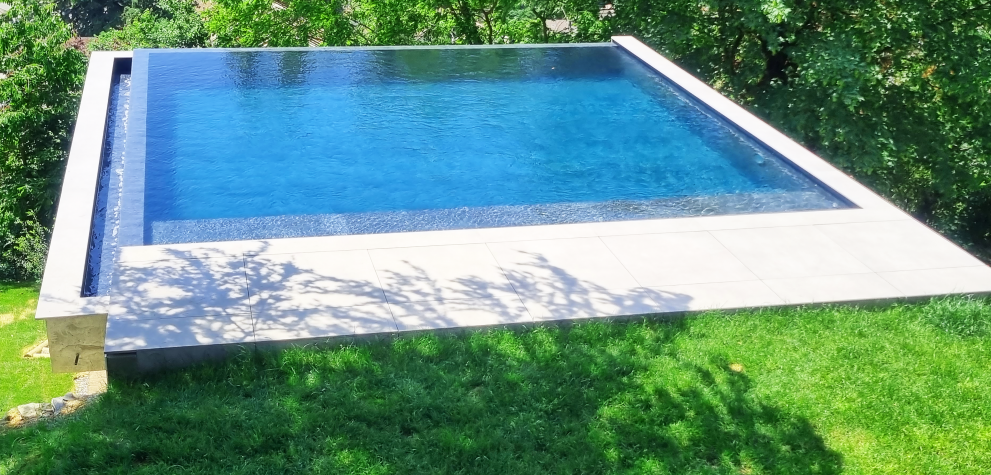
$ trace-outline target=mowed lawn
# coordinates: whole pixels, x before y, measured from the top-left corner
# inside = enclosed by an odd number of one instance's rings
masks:
[[[23,359],[24,351],[46,339],[45,322],[35,320],[34,315],[38,294],[38,286],[34,284],[13,284],[0,282],[0,412],[4,413],[17,405],[33,402],[45,402],[54,397],[63,395],[71,390],[73,382],[71,374],[51,374],[49,359]]]
[[[991,468],[991,305],[987,300],[952,299],[864,308],[841,306],[709,314],[665,321],[657,319],[423,335],[347,345],[256,353],[245,351],[226,362],[129,381],[114,381],[102,400],[73,417],[35,427],[0,432],[0,473],[461,473],[465,474],[618,473],[832,474],[837,473],[987,473]]]

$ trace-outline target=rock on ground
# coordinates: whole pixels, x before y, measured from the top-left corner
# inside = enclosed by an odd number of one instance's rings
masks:
[[[74,379],[74,390],[60,397],[53,398],[50,403],[31,403],[21,405],[8,411],[3,420],[8,427],[17,427],[36,422],[40,420],[73,413],[90,401],[98,397],[107,390],[107,371],[95,371],[91,372],[81,373]]]

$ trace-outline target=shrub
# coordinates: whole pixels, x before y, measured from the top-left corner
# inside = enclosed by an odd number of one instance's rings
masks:
[[[0,272],[3,278],[35,278],[40,275],[49,229],[53,220],[54,210],[85,69],[85,56],[66,45],[73,33],[55,12],[52,4],[36,0],[13,0],[10,11],[0,21],[0,131]]]
[[[89,50],[130,50],[138,48],[188,48],[205,46],[208,39],[208,34],[202,18],[196,9],[196,3],[192,0],[159,0],[154,7],[146,9],[126,8],[123,14],[124,24],[123,28],[108,30],[101,33],[89,44]]]

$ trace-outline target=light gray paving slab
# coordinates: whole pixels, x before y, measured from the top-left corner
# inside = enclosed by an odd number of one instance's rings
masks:
[[[877,274],[868,273],[866,274],[857,274],[818,276],[781,279],[768,279],[763,282],[789,304],[799,304],[837,302],[847,302],[895,298],[904,297],[903,293],[890,284]]]
[[[983,265],[980,261],[927,227],[914,221],[901,221],[820,225],[816,227],[855,257],[876,272],[973,266]]]
[[[753,273],[708,232],[690,232],[686,233],[654,234],[602,237],[603,241],[642,287],[652,287],[685,284],[758,280]]]
[[[122,247],[120,262],[223,257],[244,255],[294,254],[351,250],[380,249],[508,242],[604,236],[621,236],[643,234],[679,233],[697,231],[780,227],[805,225],[905,220],[912,219],[896,208],[827,210],[760,214],[713,216],[531,226],[363,235],[326,236],[198,243],[171,244]]]
[[[491,243],[489,247],[520,296],[531,297],[558,294],[566,299],[578,295],[594,293],[607,293],[612,290],[624,291],[640,287],[636,280],[602,241],[597,238],[562,239],[500,243]]]
[[[171,317],[187,317],[215,315],[250,314],[243,260],[215,259],[180,260],[141,262],[118,266],[118,275],[111,301],[110,316],[119,319],[151,319]]]
[[[189,243],[162,245],[136,246],[125,246],[120,248],[118,262],[125,264],[132,263],[165,260],[188,259],[210,259],[215,258],[238,259],[242,257],[242,242],[216,242],[214,243]]]
[[[664,219],[579,223],[491,228],[485,228],[477,230],[478,234],[488,243],[528,241],[559,239],[569,239],[607,235],[643,234],[653,232],[681,232],[698,230],[701,223],[688,218],[668,218]]]
[[[518,298],[507,297],[469,300],[422,301],[391,303],[390,306],[400,331],[514,324],[533,322],[533,318]]]
[[[224,315],[180,318],[129,320],[112,318],[108,319],[106,339],[106,348],[107,352],[222,344],[249,343],[254,341],[251,315]]]
[[[369,253],[389,303],[434,300],[503,298],[515,296],[515,292],[496,261],[484,244],[458,245],[369,250]]]
[[[245,257],[246,266],[245,270],[252,309],[255,314],[274,315],[289,313],[296,311],[326,307],[349,307],[372,304],[386,304],[385,296],[367,251],[322,252],[301,254],[281,254]]]
[[[584,318],[637,315],[657,313],[660,307],[653,298],[655,293],[643,288],[633,288],[622,290],[588,290],[569,293],[565,292],[533,293],[521,296],[523,302],[535,321],[579,319]],[[687,301],[691,297],[680,294],[672,294],[665,297],[673,301]]]
[[[648,294],[657,305],[657,312],[668,312],[699,311],[721,309],[732,309],[781,305],[786,302],[761,281],[740,281],[736,282],[702,283],[683,285],[676,285],[648,288]]]
[[[823,275],[834,275],[872,272],[869,268],[813,226],[785,227],[712,231],[712,235],[761,279],[790,278]]]
[[[991,293],[991,268],[984,266],[972,266],[970,267],[884,272],[878,274],[907,296],[930,296],[959,293]]]
[[[54,295],[45,293],[43,287],[39,299],[39,308],[45,310],[45,317],[38,317],[39,319],[56,318],[67,316],[79,316],[105,314],[109,311],[111,300],[109,296],[79,298],[75,298],[70,295]],[[44,305],[40,304],[44,298]]]
[[[387,233],[377,234],[306,237],[244,241],[244,254],[253,255],[318,252],[329,251],[371,249],[385,249],[405,247],[421,247],[466,244],[479,244],[484,242],[476,229],[456,229],[454,230]]]
[[[344,336],[360,334],[396,332],[397,327],[387,303],[347,307],[319,307],[289,311],[283,311],[270,313],[254,311],[254,328],[256,341],[273,341]]]

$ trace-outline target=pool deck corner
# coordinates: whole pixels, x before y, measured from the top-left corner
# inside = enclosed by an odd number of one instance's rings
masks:
[[[46,320],[52,345],[52,370],[59,372],[91,371],[104,369],[104,359],[98,356],[102,353],[102,345],[94,344],[91,332],[78,329],[106,322],[109,305],[109,297],[83,297],[82,293],[96,190],[103,150],[111,86],[116,60],[131,58],[131,52],[92,52],[65,172],[35,318]],[[56,348],[56,340],[63,343]]]

